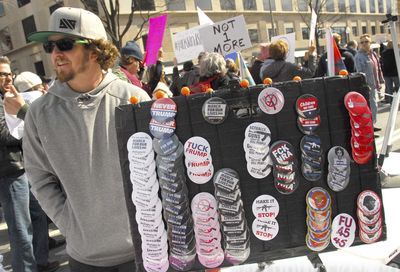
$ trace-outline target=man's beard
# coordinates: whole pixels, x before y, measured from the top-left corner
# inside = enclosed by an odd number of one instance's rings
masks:
[[[64,71],[59,72],[56,70],[55,69],[56,75],[58,80],[62,82],[67,82],[73,79],[74,79],[77,74],[82,73],[88,69],[89,56],[89,52],[88,51],[84,51],[83,57],[79,67],[77,70],[77,71],[70,70],[69,72],[62,72]]]

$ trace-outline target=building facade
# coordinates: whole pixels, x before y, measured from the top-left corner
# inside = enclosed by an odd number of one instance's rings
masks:
[[[156,16],[162,13],[168,13],[168,22],[163,44],[165,59],[170,61],[174,58],[172,36],[176,33],[198,25],[196,6],[198,6],[215,22],[243,14],[246,22],[248,31],[253,47],[242,52],[247,57],[257,50],[257,44],[269,41],[274,34],[284,34],[295,32],[296,40],[296,49],[300,52],[308,47],[310,12],[307,2],[312,1],[314,5],[323,2],[319,16],[322,28],[331,27],[333,31],[341,34],[344,41],[353,39],[357,40],[361,34],[367,33],[373,36],[373,40],[390,39],[390,32],[387,26],[381,23],[387,13],[397,14],[397,10],[391,0],[246,0],[134,0],[147,15]],[[28,70],[42,75],[51,76],[52,72],[49,56],[45,54],[40,44],[29,42],[26,37],[29,33],[47,29],[48,18],[53,11],[61,6],[82,7],[81,1],[76,0],[0,0],[0,54],[8,56],[12,62],[12,66],[16,73]],[[132,24],[124,38],[123,43],[135,37],[144,19],[136,12]],[[120,8],[121,14],[120,25],[126,25],[132,1],[120,0]],[[100,10],[102,16],[101,7],[96,0],[86,0],[94,10]],[[137,41],[145,49],[147,26],[142,31],[143,37]],[[325,44],[324,39],[320,39],[320,44]]]

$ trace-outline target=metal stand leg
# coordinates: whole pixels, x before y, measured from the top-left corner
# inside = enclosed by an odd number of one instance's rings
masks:
[[[322,261],[317,253],[310,253],[312,254],[308,254],[307,257],[312,264],[314,268],[316,268],[318,272],[325,272],[327,271]]]

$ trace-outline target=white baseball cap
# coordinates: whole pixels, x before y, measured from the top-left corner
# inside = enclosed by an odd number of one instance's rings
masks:
[[[16,76],[14,80],[14,86],[16,87],[19,92],[25,92],[29,90],[38,85],[42,84],[42,82],[41,78],[37,75],[31,72],[27,71],[25,71]]]
[[[64,7],[60,7],[51,14],[48,26],[48,31],[41,31],[32,33],[28,37],[29,41],[46,42],[49,36],[60,34],[65,34],[76,37],[95,40],[98,39],[102,39],[107,40],[107,35],[101,19],[93,13],[80,8]]]

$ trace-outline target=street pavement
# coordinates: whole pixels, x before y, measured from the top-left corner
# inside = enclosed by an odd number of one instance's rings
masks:
[[[0,224],[0,253],[4,255],[3,265],[6,271],[12,271],[11,267],[10,250],[6,224],[3,219]],[[382,131],[376,133],[381,137],[376,139],[377,152],[379,153],[383,142],[383,136],[385,132],[386,125],[390,109],[390,104],[383,104],[379,103],[378,114],[378,118],[376,126],[382,128]],[[61,263],[61,267],[57,272],[69,272],[68,265],[68,257],[65,249],[65,245],[64,245],[56,249],[51,250],[49,258],[52,261],[57,260]],[[393,137],[392,151],[396,152],[400,152],[400,114],[398,110],[397,115],[396,124]],[[58,229],[52,224],[49,232],[52,237],[59,239],[62,237]],[[240,270],[241,272],[248,271],[260,271],[256,265],[249,265]],[[291,263],[289,262],[297,263],[303,259],[293,258],[293,260],[288,262],[285,260],[286,263],[282,263],[287,267]],[[232,271],[239,271],[237,267],[230,269],[223,269],[224,272]],[[271,267],[266,267],[264,271],[270,271]],[[292,271],[304,271],[302,270],[289,270]],[[396,205],[395,203],[391,203],[388,205]],[[282,271],[290,271],[288,270],[279,270]],[[390,190],[389,188],[384,190]]]

